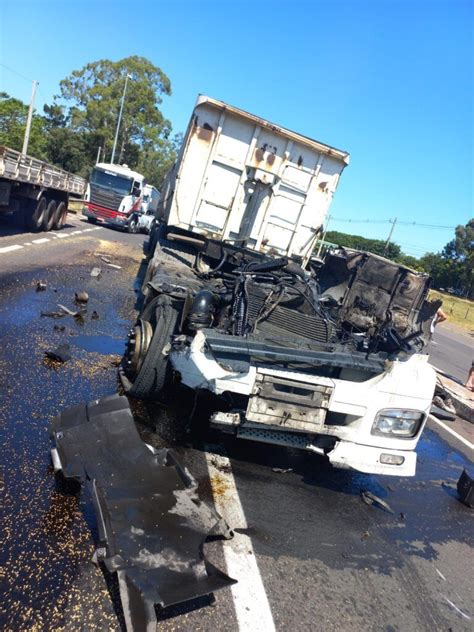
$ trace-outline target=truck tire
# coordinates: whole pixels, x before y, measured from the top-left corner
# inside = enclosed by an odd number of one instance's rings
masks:
[[[45,214],[44,213],[43,226],[45,231],[50,231],[53,227],[57,205],[56,201],[52,199],[49,202]]]
[[[92,224],[97,224],[97,219],[92,217],[89,217],[88,215],[87,220],[88,222]]]
[[[127,229],[129,233],[135,234],[139,232],[138,225],[138,218],[134,215],[129,221]]]
[[[57,205],[54,217],[53,226],[54,230],[62,229],[66,221],[67,215],[67,205],[63,200]]]
[[[163,352],[169,342],[177,327],[179,311],[168,296],[162,295],[156,300],[155,321],[154,332],[147,352],[140,369],[133,383],[131,388],[127,394],[140,399],[149,399],[158,396],[162,390],[167,376],[169,359]]]
[[[35,233],[41,230],[43,226],[44,217],[46,212],[47,207],[47,203],[46,198],[42,197],[37,201],[32,201],[29,206],[27,210],[26,217],[26,226]]]

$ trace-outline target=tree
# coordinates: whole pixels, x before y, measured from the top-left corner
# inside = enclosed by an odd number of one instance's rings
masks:
[[[18,151],[22,150],[24,136],[28,111],[28,106],[18,99],[11,97],[6,92],[0,92],[0,145],[6,145]],[[46,144],[44,133],[45,129],[45,121],[43,117],[37,114],[33,114],[28,147],[28,154],[40,159],[47,159]]]
[[[401,250],[400,246],[394,243],[389,243],[387,249],[385,246],[385,240],[371,239],[356,235],[348,234],[335,231],[328,231],[326,235],[326,241],[337,244],[344,247],[367,251],[387,258],[393,260],[398,260],[401,254]]]
[[[455,237],[444,248],[441,255],[444,259],[451,261],[454,267],[456,268],[458,285],[468,297],[474,293],[474,217],[468,221],[466,225],[458,225],[455,230]]]
[[[124,161],[131,167],[136,168],[140,165],[146,165],[150,171],[150,161],[156,159],[162,166],[168,164],[175,155],[173,142],[170,138],[171,132],[171,124],[163,115],[159,108],[163,95],[171,95],[171,85],[169,79],[162,70],[143,57],[132,56],[115,62],[110,60],[101,60],[87,64],[82,69],[73,71],[69,76],[60,82],[60,94],[56,99],[62,99],[66,105],[64,116],[69,127],[73,130],[94,137],[97,143],[94,151],[90,147],[89,160],[92,166],[98,147],[102,148],[106,160],[110,160],[121,100],[127,74],[130,76],[124,106],[118,140],[116,159],[120,163]],[[163,178],[163,168],[153,168],[153,183],[159,185],[158,179]]]

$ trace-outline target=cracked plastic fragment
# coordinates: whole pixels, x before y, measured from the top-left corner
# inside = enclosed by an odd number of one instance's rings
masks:
[[[56,447],[51,451],[55,471],[62,471],[65,478],[85,482],[90,486],[97,516],[99,535],[98,556],[111,572],[117,571],[121,598],[127,629],[135,632],[152,629],[156,622],[154,603],[164,607],[212,593],[236,582],[205,559],[203,545],[208,536],[231,537],[231,531],[217,513],[201,502],[196,493],[197,484],[187,470],[180,465],[168,449],[152,450],[140,439],[126,397],[112,396],[91,403],[70,408],[53,421],[50,431]]]

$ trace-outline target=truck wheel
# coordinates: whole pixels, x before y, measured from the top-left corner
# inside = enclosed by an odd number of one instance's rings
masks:
[[[138,233],[138,221],[136,217],[134,215],[130,220],[129,224],[128,225],[128,232],[133,234]]]
[[[57,205],[55,200],[50,200],[47,207],[46,211],[44,215],[43,224],[45,231],[50,231],[53,227]]]
[[[55,212],[53,224],[53,228],[56,230],[62,229],[66,221],[67,215],[67,204],[63,201],[58,204]]]
[[[164,354],[164,349],[169,342],[177,327],[179,311],[168,296],[162,295],[156,300],[155,321],[155,327],[145,356],[140,364],[131,388],[127,394],[137,398],[144,399],[156,397],[162,390],[168,373],[168,356]],[[140,352],[137,349],[133,350],[133,342],[137,343],[137,337],[135,332],[135,338],[131,338],[126,358],[131,358],[131,352]],[[147,327],[142,327],[145,334]],[[127,359],[127,363],[133,360]]]
[[[37,202],[33,202],[30,208],[27,209],[26,226],[33,231],[36,232],[40,231],[42,229],[45,215],[47,207],[47,202],[45,198],[41,197]]]
[[[87,217],[87,221],[92,224],[97,224],[97,222],[96,218],[91,217]]]

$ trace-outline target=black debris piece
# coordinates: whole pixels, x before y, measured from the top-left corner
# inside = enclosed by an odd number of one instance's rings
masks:
[[[442,408],[441,408],[433,403],[430,410],[430,414],[434,416],[439,419],[444,420],[453,421],[456,419],[456,415],[449,411]]]
[[[48,358],[54,361],[63,363],[71,359],[70,346],[67,344],[62,344],[55,349],[50,351],[46,351],[45,354]]]
[[[38,281],[36,285],[36,291],[38,292],[45,291],[47,287],[47,284],[43,282],[39,281]]]
[[[457,485],[457,489],[460,499],[467,507],[474,508],[474,479],[467,473],[466,469],[464,469],[458,481]]]
[[[66,326],[62,325],[55,324],[53,328],[56,331],[63,332],[65,331],[65,327]]]
[[[59,311],[54,311],[50,312],[42,311],[41,313],[41,317],[43,317],[60,318],[65,317],[67,314],[65,312]]]
[[[91,320],[96,320],[100,318],[100,317],[97,311],[95,310],[94,310],[91,315]]]
[[[379,506],[386,511],[394,515],[394,512],[388,503],[377,496],[371,492],[366,490],[361,492],[361,497],[364,502],[369,505],[373,505],[374,503]]]
[[[83,482],[89,485],[96,510],[99,535],[97,554],[110,572],[117,571],[122,603],[127,630],[137,632],[147,630],[156,624],[154,604],[165,607],[212,593],[235,582],[206,559],[202,546],[208,536],[228,538],[232,535],[225,522],[196,496],[197,483],[169,449],[152,450],[142,441],[136,428],[126,397],[116,395],[65,410],[51,425],[51,434],[56,447],[51,451],[55,470],[62,472],[65,478]]]

